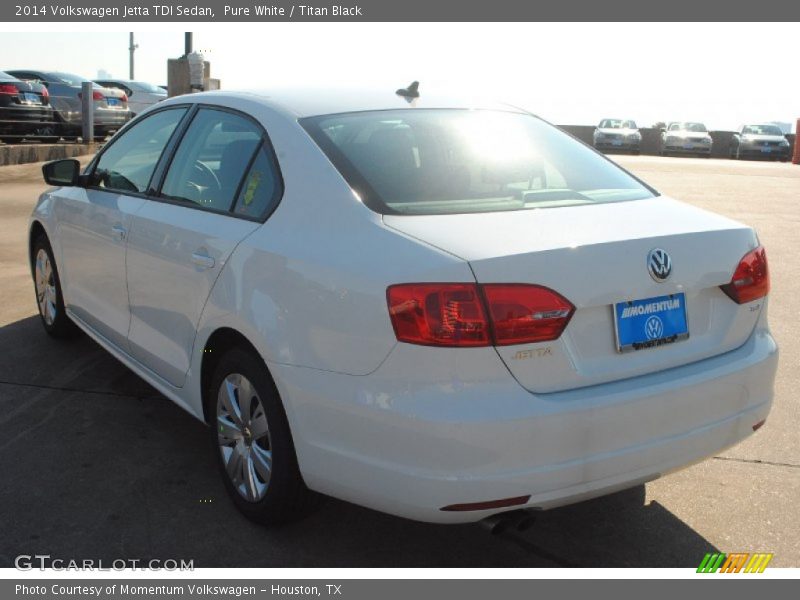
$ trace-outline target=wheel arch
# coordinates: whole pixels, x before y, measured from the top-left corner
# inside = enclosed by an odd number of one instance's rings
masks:
[[[40,236],[44,235],[49,241],[49,237],[42,223],[38,220],[33,220],[29,228],[28,251],[29,264],[33,269],[34,260],[33,251],[35,242]]]
[[[264,361],[264,367],[270,378],[274,380],[264,358],[253,343],[241,332],[231,327],[221,326],[213,331],[204,344],[202,353],[200,373],[200,390],[203,418],[206,423],[211,423],[211,416],[208,411],[207,396],[215,368],[221,358],[227,350],[237,347],[253,353]]]

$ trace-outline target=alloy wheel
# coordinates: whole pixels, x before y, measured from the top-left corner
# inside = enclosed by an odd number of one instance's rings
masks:
[[[48,254],[45,249],[40,248],[36,255],[35,268],[35,280],[37,300],[40,313],[47,325],[53,325],[57,315],[57,293],[53,268]]]
[[[264,406],[254,386],[243,374],[231,373],[224,379],[218,391],[216,420],[218,445],[227,474],[233,486],[244,499],[250,502],[257,502],[264,498],[270,483],[272,468],[272,448],[270,434]]]

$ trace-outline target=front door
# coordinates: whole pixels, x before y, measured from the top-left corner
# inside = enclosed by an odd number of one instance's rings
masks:
[[[73,187],[59,190],[60,200],[56,205],[62,256],[61,265],[65,299],[69,311],[117,347],[125,349],[130,319],[129,302],[126,278],[126,246],[134,214],[142,208],[150,180],[167,142],[185,113],[185,107],[159,112],[132,126],[109,144],[93,166],[93,185],[87,188]]]

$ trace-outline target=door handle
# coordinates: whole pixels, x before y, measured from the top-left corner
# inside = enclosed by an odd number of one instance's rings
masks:
[[[203,251],[196,251],[191,255],[192,261],[195,265],[201,268],[205,269],[209,269],[215,267],[215,260]]]
[[[124,241],[126,237],[127,232],[125,228],[121,225],[117,224],[112,227],[112,231],[113,237],[119,241]]]

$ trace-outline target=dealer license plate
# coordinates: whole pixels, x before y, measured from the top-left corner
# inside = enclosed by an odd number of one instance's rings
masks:
[[[671,344],[689,337],[684,292],[669,295],[618,303],[614,305],[614,314],[617,351],[621,352],[636,351]]]

